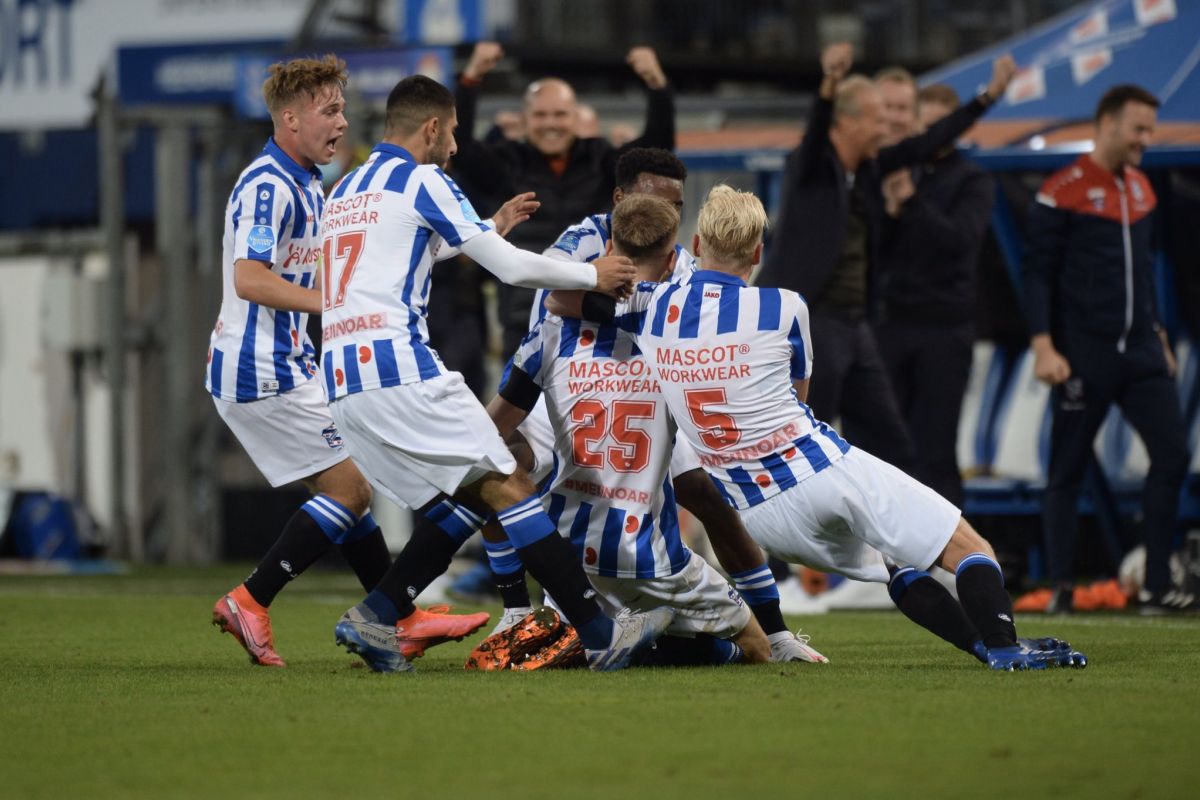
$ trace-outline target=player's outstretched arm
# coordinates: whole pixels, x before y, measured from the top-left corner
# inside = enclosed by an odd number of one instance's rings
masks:
[[[516,248],[492,230],[473,237],[462,245],[461,251],[508,284],[530,288],[559,289],[592,289],[616,296],[624,296],[631,289],[637,271],[628,259],[621,257],[609,257],[598,259],[590,264],[561,261]]]
[[[239,259],[234,266],[234,288],[239,298],[263,306],[282,311],[320,314],[322,310],[322,301],[320,289],[306,288],[289,282],[271,270],[269,263],[248,259]]]

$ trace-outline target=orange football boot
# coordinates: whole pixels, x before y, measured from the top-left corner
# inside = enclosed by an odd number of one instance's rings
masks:
[[[486,612],[456,615],[449,614],[450,607],[445,605],[436,605],[423,610],[419,608],[412,614],[398,622],[396,626],[396,636],[401,654],[408,660],[422,657],[428,648],[453,640],[458,641],[482,627],[490,620],[490,614]]]
[[[508,669],[521,661],[528,655],[554,642],[561,634],[565,627],[556,611],[544,606],[531,612],[516,624],[483,640],[472,652],[465,663],[464,669],[491,671]]]
[[[242,584],[219,599],[213,609],[212,624],[234,637],[249,655],[251,662],[258,665],[284,667],[285,663],[274,649],[273,634],[268,611],[256,601]]]
[[[513,665],[513,670],[529,671],[542,669],[588,667],[585,649],[575,629],[565,625],[561,635],[554,641],[528,656],[521,662]]]

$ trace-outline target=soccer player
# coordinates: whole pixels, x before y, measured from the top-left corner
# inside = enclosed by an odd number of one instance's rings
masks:
[[[636,271],[626,258],[603,258],[591,264],[568,264],[516,249],[480,220],[469,202],[438,166],[456,152],[454,98],[446,88],[425,76],[412,76],[399,82],[388,97],[384,138],[363,165],[348,174],[333,188],[322,223],[325,351],[322,367],[331,410],[358,465],[376,487],[401,504],[419,510],[421,519],[410,540],[376,588],[335,625],[335,639],[378,671],[402,671],[429,646],[470,633],[486,622],[489,615],[429,615],[414,608],[413,598],[447,568],[458,547],[482,524],[481,514],[495,514],[526,565],[577,627],[594,669],[625,667],[633,652],[656,637],[672,619],[668,609],[612,619],[603,614],[571,548],[557,536],[526,473],[519,469],[490,419],[457,373],[447,371],[428,344],[425,314],[434,249],[444,240],[509,283],[531,287],[593,288],[616,295],[626,291]]]
[[[781,289],[748,287],[746,282],[761,255],[766,213],[754,195],[718,185],[700,212],[693,248],[701,267],[682,284],[641,284],[617,325],[633,332],[660,383],[672,413],[731,505],[738,508],[752,537],[771,554],[783,560],[858,579],[888,583],[892,599],[908,617],[997,670],[1040,668],[1055,664],[1082,666],[1087,659],[1058,640],[1017,640],[1010,599],[992,549],[949,502],[894,467],[849,444],[804,405],[813,365],[806,304],[797,293]],[[927,572],[934,564],[955,573],[960,604]],[[584,305],[577,294],[561,303],[553,296],[549,309],[556,313]]]
[[[218,412],[272,487],[300,480],[314,494],[289,520],[280,536],[247,579],[215,603],[212,622],[235,637],[256,665],[285,666],[275,649],[268,608],[281,589],[336,545],[368,591],[381,579],[391,560],[382,535],[369,512],[371,488],[350,460],[315,375],[314,348],[305,331],[308,314],[321,312],[321,292],[316,288],[321,249],[319,225],[324,199],[319,165],[330,163],[347,128],[344,108],[345,64],[331,54],[319,60],[299,59],[271,66],[263,91],[275,131],[260,154],[241,174],[227,202],[223,246],[223,301],[210,342],[206,383]]]
[[[778,586],[759,549],[747,534],[736,511],[726,504],[701,466],[691,446],[681,437],[674,450],[670,471],[677,501],[703,524],[719,563],[730,575],[770,640],[773,661],[823,661],[827,660],[806,644],[806,637],[789,633],[781,612]],[[633,196],[658,196],[680,212],[683,205],[683,186],[687,174],[685,165],[671,152],[656,148],[632,148],[617,160],[613,205]],[[485,529],[485,543],[495,580],[505,602],[505,612],[493,634],[515,623],[532,610],[524,584],[524,569],[507,544],[489,527]],[[593,214],[563,232],[545,254],[553,258],[588,263],[605,254],[612,238],[612,214]],[[516,446],[527,447],[532,460],[531,475],[537,483],[549,473],[553,463],[555,433],[543,402],[538,402],[518,426]],[[695,259],[684,247],[675,244],[671,281],[681,280],[695,270]],[[544,315],[546,291],[537,294],[531,313],[531,330]]]
[[[514,356],[498,394],[488,408],[502,435],[508,435],[543,397],[555,435],[554,467],[543,495],[559,533],[571,541],[606,609],[675,607],[677,616],[666,632],[687,638],[661,638],[654,651],[660,656],[674,649],[672,663],[758,663],[770,659],[771,645],[746,606],[721,575],[681,543],[670,475],[675,429],[656,380],[631,336],[610,323],[600,324],[548,315],[532,330]],[[612,234],[606,251],[627,256],[638,266],[640,280],[659,281],[674,268],[679,215],[671,203],[648,194],[632,194],[618,203],[604,225]]]

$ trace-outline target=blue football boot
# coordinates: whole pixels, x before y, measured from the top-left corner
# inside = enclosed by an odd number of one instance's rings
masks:
[[[1044,669],[1054,663],[1054,655],[1051,651],[1043,650],[1030,646],[1031,640],[1018,640],[1017,645],[1002,647],[995,647],[986,649],[987,659],[987,664],[992,670],[1011,671]]]
[[[1039,650],[1051,654],[1051,665],[1072,668],[1083,668],[1087,666],[1088,660],[1086,655],[1072,647],[1068,642],[1050,637],[1041,638],[1018,638],[1018,642],[1034,650]]]

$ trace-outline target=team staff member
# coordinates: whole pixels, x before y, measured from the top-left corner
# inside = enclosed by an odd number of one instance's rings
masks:
[[[883,180],[886,216],[881,243],[881,278],[882,320],[876,328],[879,347],[903,418],[914,446],[913,476],[956,505],[963,505],[962,481],[957,461],[957,433],[962,400],[969,376],[974,338],[973,314],[976,288],[976,265],[993,205],[994,185],[989,175],[949,143],[931,160],[916,167],[901,169]],[[927,128],[955,111],[961,103],[951,87],[940,84],[923,88],[916,95],[916,108],[901,136]],[[891,79],[889,89],[896,93],[903,85]]]
[[[1053,386],[1051,448],[1043,520],[1050,576],[1057,585],[1050,611],[1069,612],[1080,488],[1096,433],[1114,401],[1145,442],[1151,461],[1143,492],[1146,569],[1141,611],[1152,615],[1193,606],[1192,595],[1171,590],[1168,565],[1170,544],[1177,524],[1178,499],[1188,462],[1183,421],[1173,378],[1176,364],[1156,310],[1151,239],[1156,197],[1146,176],[1137,167],[1154,134],[1158,99],[1137,85],[1119,85],[1104,93],[1095,112],[1095,148],[1052,176],[1042,185],[1029,216],[1029,246],[1024,266],[1026,302],[1037,377]]]
[[[462,176],[470,188],[490,197],[508,197],[525,192],[535,192],[542,209],[509,238],[519,248],[540,252],[554,243],[560,232],[583,217],[611,208],[618,149],[603,138],[580,138],[577,134],[578,107],[572,86],[561,80],[549,77],[531,83],[525,92],[523,108],[525,139],[488,143],[475,138],[476,109],[480,84],[504,53],[494,41],[477,44],[456,88],[456,108],[459,122],[458,151],[453,164],[454,174]],[[626,60],[648,88],[648,106],[644,135],[626,145],[673,149],[675,144],[674,104],[671,90],[653,49],[638,46],[630,51]],[[499,313],[504,332],[503,353],[514,353],[528,329],[528,317],[535,293],[530,289],[502,284],[499,290]]]
[[[809,301],[818,372],[813,383],[810,404],[818,418],[842,420],[843,430],[869,452],[904,469],[910,466],[912,448],[867,319],[872,309],[877,249],[883,215],[882,178],[900,168],[926,161],[952,142],[1002,95],[1016,69],[1008,55],[996,60],[990,84],[979,96],[920,135],[880,149],[887,130],[883,102],[876,86],[863,76],[848,76],[853,54],[848,44],[833,44],[822,53],[823,82],[801,145],[789,155],[784,175],[778,223],[757,284],[796,290]]]

